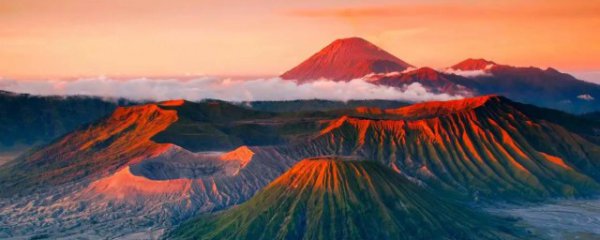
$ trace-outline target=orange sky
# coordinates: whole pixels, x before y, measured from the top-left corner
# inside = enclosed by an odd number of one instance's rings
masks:
[[[194,74],[229,75],[275,75],[289,69],[336,38],[355,36],[363,37],[413,65],[421,66],[444,67],[468,57],[482,57],[507,64],[545,67],[552,66],[565,71],[586,71],[600,69],[600,0],[475,1],[394,1],[310,0],[306,1],[248,0],[244,1],[152,0],[54,0],[50,1],[30,0],[1,0],[0,5],[0,77],[59,77],[83,75],[171,75]]]

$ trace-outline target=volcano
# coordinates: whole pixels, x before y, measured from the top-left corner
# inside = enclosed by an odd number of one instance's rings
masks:
[[[575,113],[582,113],[600,110],[600,105],[595,98],[600,95],[600,85],[580,80],[566,73],[564,73],[552,68],[543,69],[535,67],[520,67],[503,64],[499,64],[485,59],[467,59],[447,68],[447,72],[463,76],[471,80],[471,82],[464,82],[464,86],[480,94],[495,94],[502,95],[514,100],[518,101]]]
[[[507,227],[506,222],[474,212],[464,207],[439,198],[388,168],[375,162],[324,158],[316,158],[301,161],[262,190],[248,202],[219,214],[198,219],[185,224],[168,236],[177,239],[435,239],[514,239],[513,233],[502,230],[499,226]]]
[[[55,219],[54,223],[35,228],[35,232],[67,235],[93,224],[102,223],[102,235],[113,236],[141,226],[169,227],[198,214],[222,210],[246,201],[302,159],[320,156],[338,156],[342,158],[367,159],[390,169],[403,177],[438,194],[469,202],[522,201],[542,201],[554,197],[584,197],[600,192],[600,137],[598,133],[600,123],[558,111],[515,102],[503,97],[491,95],[443,102],[426,102],[399,108],[364,108],[300,113],[277,113],[254,110],[226,102],[211,100],[195,103],[180,100],[118,108],[112,115],[66,135],[15,160],[0,166],[0,198],[15,198],[14,204],[0,206],[0,212],[11,221],[9,235],[20,236],[19,228],[29,232],[47,218]],[[132,228],[122,228],[119,224],[133,217]],[[69,228],[73,219],[77,219],[80,228]],[[86,215],[86,223],[72,216]],[[31,211],[36,211],[36,219],[31,219]],[[30,201],[42,204],[31,207]]]
[[[428,185],[440,190],[449,189],[460,192],[470,192],[476,200],[480,195],[489,198],[541,200],[553,196],[575,196],[589,194],[598,190],[600,175],[589,169],[600,169],[598,161],[600,151],[599,138],[594,134],[600,127],[599,123],[583,120],[574,116],[547,109],[516,103],[500,96],[485,96],[473,98],[442,102],[428,102],[395,109],[384,110],[380,115],[373,114],[367,118],[362,117],[346,116],[331,121],[305,149],[328,149],[322,154],[356,155],[382,162],[410,177],[419,179]]]
[[[395,109],[381,109],[359,108],[354,111],[317,112],[304,115],[279,114],[252,110],[220,101],[208,101],[197,103],[177,101],[118,108],[111,116],[65,136],[0,168],[0,178],[4,191],[0,195],[27,194],[29,189],[48,189],[82,180],[87,183],[115,174],[129,166],[132,173],[156,180],[208,178],[222,179],[224,185],[233,180],[230,173],[240,173],[240,178],[233,181],[248,195],[284,171],[293,163],[302,158],[325,155],[354,155],[378,161],[441,190],[447,190],[503,199],[544,199],[551,196],[575,196],[586,195],[598,189],[600,163],[594,160],[600,157],[600,137],[596,135],[600,126],[597,122],[560,112],[517,103],[500,96],[491,95],[443,102],[428,102]],[[246,150],[223,156],[219,162],[212,158],[201,166],[191,160],[199,158],[196,153],[229,152],[244,146]],[[212,198],[209,203],[224,206],[244,199],[240,197],[224,203]],[[251,186],[244,186],[246,174],[253,179]],[[174,174],[184,167],[190,174]],[[225,164],[224,160],[231,159],[244,159]],[[167,169],[164,173],[155,173],[158,168]],[[249,172],[243,169],[255,169],[259,172]],[[168,160],[182,157],[182,161]]]
[[[600,106],[597,102],[600,95],[600,85],[580,80],[570,75],[551,68],[542,69],[535,67],[517,67],[480,58],[470,58],[462,61],[440,71],[425,67],[409,71],[413,66],[405,62],[363,39],[354,37],[336,40],[297,66],[281,75],[283,79],[294,80],[298,83],[304,83],[321,79],[335,81],[349,81],[353,79],[362,78],[371,83],[399,88],[404,88],[413,83],[417,83],[424,87],[427,91],[439,94],[459,95],[466,97],[493,94],[505,96],[517,101],[579,114],[589,112],[600,111]]]
[[[297,66],[280,76],[284,79],[296,80],[301,83],[315,80],[324,79],[339,81],[347,81],[365,76],[372,73],[378,73],[401,72],[412,66],[371,43],[361,38],[354,37],[336,40]]]

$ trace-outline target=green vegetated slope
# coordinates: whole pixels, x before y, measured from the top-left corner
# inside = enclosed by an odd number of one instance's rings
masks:
[[[424,188],[419,186],[377,162],[333,159],[308,159],[300,162],[243,204],[215,215],[204,216],[183,225],[169,234],[166,238],[183,239],[516,239],[519,230],[511,229],[511,223],[500,219],[471,211],[467,207],[442,199]]]

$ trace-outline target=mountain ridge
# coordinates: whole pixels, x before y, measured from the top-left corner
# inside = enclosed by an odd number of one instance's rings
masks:
[[[91,221],[102,221],[103,234],[112,236],[120,225],[108,226],[116,216],[138,217],[129,226],[171,226],[198,214],[224,209],[245,201],[300,160],[320,156],[332,156],[375,161],[415,183],[445,196],[455,197],[464,203],[527,202],[545,201],[554,197],[586,197],[600,192],[600,149],[600,142],[593,129],[600,129],[599,123],[561,112],[518,103],[502,97],[492,95],[445,102],[423,103],[401,108],[383,109],[358,108],[353,111],[302,113],[273,113],[244,109],[239,105],[213,100],[198,103],[175,101],[120,108],[111,116],[100,120],[87,127],[69,134],[8,165],[0,166],[1,198],[13,197],[16,204],[0,206],[0,212],[15,220],[9,233],[18,235],[19,229],[33,229],[41,234],[54,229],[68,231],[62,221],[82,212],[90,216]],[[189,142],[216,142],[225,139],[233,140],[226,148],[199,148]],[[40,220],[32,219],[28,209],[39,209],[38,219],[52,218],[58,221],[38,227]],[[172,138],[157,138],[161,133]],[[265,142],[265,136],[276,141]],[[41,205],[29,206],[30,201]]]
[[[317,80],[346,81],[354,79],[362,79],[370,83],[404,89],[411,84],[418,83],[429,92],[469,97],[478,95],[497,94],[505,96],[517,101],[557,109],[574,113],[582,113],[600,110],[600,104],[596,104],[600,96],[600,85],[580,80],[570,75],[551,68],[543,69],[535,67],[517,67],[499,63],[481,58],[469,58],[441,70],[424,67],[412,70],[413,66],[399,59],[377,47],[359,38],[351,38],[337,40],[298,65],[281,75],[281,79],[294,80],[299,84]],[[345,42],[360,42],[360,50],[356,50],[351,47],[343,47],[343,52],[350,52],[356,54],[344,53],[338,59],[336,50]],[[372,59],[387,59],[380,63]]]
[[[393,110],[392,118],[375,114],[366,118],[347,116],[332,120],[305,149],[328,149],[321,154],[354,155],[379,161],[413,178],[419,179],[436,189],[475,194],[488,199],[526,199],[536,201],[553,196],[588,196],[599,190],[600,175],[594,169],[599,169],[600,146],[593,137],[589,138],[578,132],[577,126],[564,123],[580,119],[571,115],[558,121],[546,120],[538,117],[551,110],[536,109],[515,103],[503,97],[486,96],[470,99],[463,105],[454,105],[462,100],[429,104],[425,103]],[[600,124],[589,122],[578,122],[599,130]]]
[[[489,69],[499,64],[496,63],[482,58],[475,59],[477,58],[469,58],[449,67],[451,69],[464,71],[485,70]]]

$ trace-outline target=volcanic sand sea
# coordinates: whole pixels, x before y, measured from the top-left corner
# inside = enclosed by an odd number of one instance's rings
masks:
[[[539,205],[520,206],[514,205],[485,209],[492,213],[504,216],[509,216],[519,218],[524,225],[531,231],[551,239],[600,239],[600,198],[595,199],[573,200],[556,200],[550,203]]]

